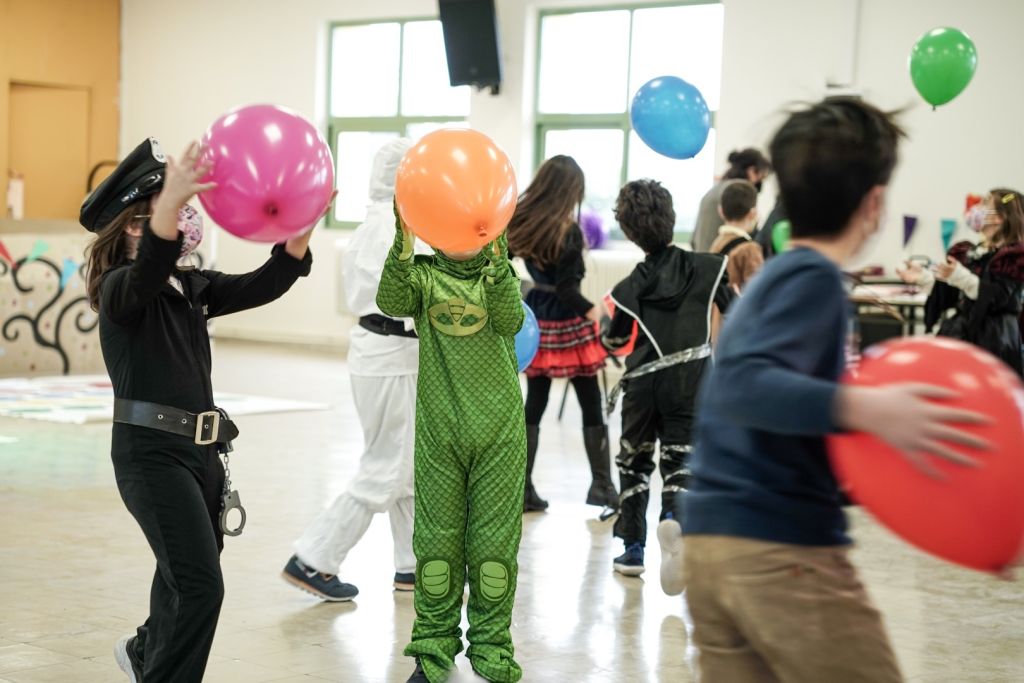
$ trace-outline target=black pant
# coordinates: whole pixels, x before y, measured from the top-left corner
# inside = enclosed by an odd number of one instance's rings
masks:
[[[620,476],[620,512],[614,527],[614,535],[628,544],[645,543],[647,531],[646,514],[649,498],[650,476],[654,470],[654,455],[656,444],[660,440],[659,467],[663,482],[661,520],[670,515],[681,522],[681,507],[678,494],[688,487],[690,478],[689,457],[692,450],[692,435],[697,391],[705,361],[700,360],[670,368],[628,381],[623,399],[621,449],[616,461]]]
[[[202,680],[217,624],[224,592],[220,561],[223,539],[219,526],[220,499],[225,472],[214,447],[194,445],[186,438],[136,426],[114,424],[112,458],[118,487],[123,501],[140,526],[156,558],[157,565],[151,589],[149,618],[138,628],[135,653],[144,661],[144,683],[190,683]]]
[[[581,407],[584,427],[600,426],[604,424],[603,401],[597,377],[593,376],[577,376],[569,379],[575,391]],[[550,377],[539,376],[527,378],[527,395],[525,403],[525,421],[527,425],[534,426],[539,425],[547,405],[552,381]]]

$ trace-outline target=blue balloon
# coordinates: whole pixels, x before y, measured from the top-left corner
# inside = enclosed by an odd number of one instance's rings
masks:
[[[522,327],[515,337],[515,349],[520,373],[529,366],[539,349],[540,337],[540,330],[534,313],[524,301],[523,306],[525,317]]]
[[[640,87],[633,99],[630,111],[632,125],[641,139],[656,152],[672,159],[689,159],[698,154],[704,146],[710,129],[710,115],[706,102],[698,89],[689,83],[675,76],[663,76],[651,80]]]

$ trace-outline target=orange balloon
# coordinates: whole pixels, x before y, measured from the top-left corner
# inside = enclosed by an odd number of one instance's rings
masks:
[[[943,404],[982,412],[992,421],[984,425],[956,425],[992,443],[992,450],[978,451],[955,446],[978,460],[980,467],[972,468],[933,459],[933,466],[944,476],[933,479],[918,471],[898,452],[872,435],[857,433],[829,437],[832,466],[847,493],[903,539],[940,558],[982,571],[998,572],[1021,561],[1024,543],[1024,387],[1013,371],[982,349],[950,338],[910,337],[867,348],[857,373],[843,379],[852,386],[875,386],[903,382],[924,382],[958,391],[959,398]]]
[[[504,231],[514,212],[518,194],[514,170],[508,157],[494,141],[482,133],[466,129],[443,129],[427,134],[405,154],[396,172],[396,201],[402,219],[418,238],[437,249],[450,252],[464,252],[479,248],[494,240]]]

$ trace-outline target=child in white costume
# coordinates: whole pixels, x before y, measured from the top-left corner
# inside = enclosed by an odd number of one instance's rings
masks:
[[[396,168],[413,141],[402,137],[384,145],[375,156],[370,183],[370,204],[364,223],[357,228],[343,257],[344,288],[348,309],[361,320],[351,333],[348,363],[355,405],[364,434],[365,445],[358,471],[348,488],[310,524],[294,545],[295,553],[281,574],[287,581],[328,601],[351,600],[358,592],[355,586],[341,582],[336,575],[348,552],[365,533],[375,513],[388,512],[394,541],[395,589],[413,590],[416,562],[412,547],[414,510],[413,463],[418,346],[411,320],[385,318],[375,303],[381,272],[394,238],[393,200]]]

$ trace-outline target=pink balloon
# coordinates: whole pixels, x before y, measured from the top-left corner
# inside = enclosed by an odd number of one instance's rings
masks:
[[[219,186],[199,195],[200,201],[212,219],[230,233],[245,239],[258,242],[282,242],[308,230],[326,212],[334,187],[334,163],[329,147],[317,129],[300,115],[288,109],[272,105],[250,105],[234,109],[217,119],[207,130],[202,140],[203,160],[212,159],[214,166],[203,182],[215,181]]]

